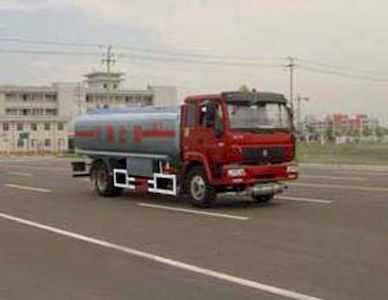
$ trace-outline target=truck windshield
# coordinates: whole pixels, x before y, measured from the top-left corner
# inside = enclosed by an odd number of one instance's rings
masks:
[[[230,121],[230,126],[232,130],[252,131],[271,130],[285,130],[289,131],[292,127],[289,112],[284,104],[270,103],[262,103],[251,105],[233,104],[228,104],[229,117]]]

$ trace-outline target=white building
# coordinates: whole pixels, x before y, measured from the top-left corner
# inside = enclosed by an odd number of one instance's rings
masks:
[[[143,90],[134,90],[122,89],[123,73],[103,72],[94,72],[86,75],[86,82],[62,83],[55,83],[50,86],[0,86],[0,152],[51,152],[68,151],[69,143],[74,132],[74,119],[78,115],[94,109],[132,106],[177,104],[177,92],[175,87],[154,87],[150,86]]]
[[[66,119],[58,116],[2,116],[0,119],[0,153],[4,152],[8,153],[13,152],[34,152],[38,153],[49,152],[62,152],[68,150],[68,135]]]

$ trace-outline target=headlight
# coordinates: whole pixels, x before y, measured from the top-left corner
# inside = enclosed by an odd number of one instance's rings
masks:
[[[228,177],[243,177],[247,174],[246,173],[244,169],[229,169],[227,175],[228,173]]]
[[[298,171],[298,166],[296,165],[289,165],[287,168],[287,173],[297,173]]]

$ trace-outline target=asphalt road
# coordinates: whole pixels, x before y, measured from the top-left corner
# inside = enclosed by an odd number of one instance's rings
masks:
[[[197,209],[177,199],[158,195],[126,194],[115,199],[101,198],[94,193],[90,184],[85,178],[71,179],[68,160],[47,158],[0,159],[0,299],[259,299],[296,299],[301,300],[324,299],[388,299],[388,171],[365,168],[361,170],[315,166],[302,167],[300,180],[290,185],[289,190],[269,204],[258,205],[243,197],[229,196],[222,197],[215,208],[203,210]]]

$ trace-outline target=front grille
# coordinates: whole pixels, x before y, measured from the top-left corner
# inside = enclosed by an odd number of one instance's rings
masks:
[[[246,147],[248,148],[243,148],[242,152],[243,162],[246,163],[262,164],[275,163],[281,163],[285,161],[285,148],[283,147],[272,147],[254,148],[250,148]]]

